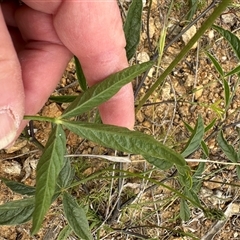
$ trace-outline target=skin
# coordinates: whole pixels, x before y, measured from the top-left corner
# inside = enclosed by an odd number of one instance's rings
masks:
[[[4,148],[18,136],[26,124],[22,119],[24,115],[34,115],[39,111],[55,88],[64,71],[67,64],[74,54],[79,58],[89,86],[93,85],[110,75],[128,66],[125,49],[125,41],[119,9],[115,0],[40,0],[36,1],[30,0],[23,0],[25,4],[19,7],[14,1],[8,1],[1,3],[0,14],[0,80],[1,84],[0,93],[0,148]],[[132,129],[134,124],[134,104],[132,87],[130,83],[121,89],[114,97],[99,107],[100,113],[104,123],[122,126]]]

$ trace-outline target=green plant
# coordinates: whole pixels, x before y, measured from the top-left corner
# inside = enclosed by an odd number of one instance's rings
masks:
[[[93,180],[113,180],[129,178],[137,178],[151,183],[153,187],[161,187],[172,192],[171,202],[180,199],[180,211],[175,213],[175,217],[187,221],[190,217],[190,210],[192,206],[200,209],[210,218],[222,219],[224,214],[216,209],[209,209],[201,204],[198,195],[202,183],[201,179],[205,164],[199,164],[196,170],[191,170],[184,159],[201,148],[204,157],[209,157],[209,150],[204,137],[216,124],[216,118],[204,127],[204,121],[200,115],[193,128],[188,122],[184,123],[190,134],[188,139],[180,154],[156,140],[151,136],[119,127],[71,120],[75,117],[90,111],[97,106],[110,98],[123,86],[139,75],[145,72],[153,66],[153,61],[130,67],[109,77],[104,81],[88,89],[80,64],[75,57],[78,80],[83,92],[77,97],[73,96],[51,97],[52,100],[59,102],[71,102],[70,106],[66,109],[60,117],[56,118],[33,116],[25,116],[25,120],[46,121],[52,123],[52,130],[37,167],[37,178],[36,188],[19,183],[4,179],[5,184],[13,191],[24,195],[23,199],[7,203],[0,206],[0,224],[4,225],[13,224],[21,224],[32,219],[32,234],[37,233],[48,210],[54,201],[61,199],[63,206],[63,211],[68,224],[61,232],[58,239],[66,239],[73,231],[80,239],[93,239],[91,231],[98,231],[101,220],[96,218],[96,209],[89,210],[84,197],[80,200],[74,198],[72,192],[75,187]],[[95,142],[100,145],[115,149],[119,151],[142,155],[147,162],[154,168],[136,173],[112,168],[102,169],[88,176],[78,179],[74,179],[75,173],[71,165],[70,159],[64,157],[66,152],[66,139],[65,132],[66,128],[82,137]],[[193,45],[213,23],[231,1],[222,1],[216,8],[196,34],[163,73],[139,103],[137,107],[137,112],[152,93],[163,81],[190,50]],[[127,40],[127,50],[128,60],[133,57],[138,46],[141,26],[142,1],[134,0],[131,5],[124,28]],[[207,53],[219,73],[221,82],[224,88],[224,97],[225,105],[223,110],[219,113],[223,119],[227,117],[227,111],[236,92],[231,92],[227,79],[230,75],[239,74],[240,70],[239,66],[229,72],[225,73],[215,57],[211,54]],[[222,150],[233,163],[238,163],[240,151],[235,150],[224,138],[222,132],[218,136],[218,142]],[[219,27],[213,27],[228,40],[239,59],[239,39],[234,35]],[[174,173],[170,178],[178,183],[178,187],[174,188],[156,177],[160,170],[165,171],[169,169],[175,169]],[[161,44],[161,56],[163,53],[165,39]],[[129,198],[134,197],[134,192],[130,192]],[[218,123],[218,127],[222,129],[222,122]],[[126,203],[124,210],[129,210]],[[236,82],[235,90],[240,82]],[[108,174],[113,171],[115,175]],[[191,1],[192,5],[197,1]],[[156,176],[150,176],[156,172]],[[116,206],[114,210],[119,211]],[[237,169],[239,177],[239,167]]]

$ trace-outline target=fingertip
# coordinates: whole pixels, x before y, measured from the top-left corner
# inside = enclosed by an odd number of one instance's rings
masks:
[[[132,87],[132,84],[130,83],[121,88],[121,90],[113,97],[106,102],[100,105],[99,108],[101,118],[104,124],[109,124],[127,128],[133,131],[135,120],[134,103],[134,99]]]

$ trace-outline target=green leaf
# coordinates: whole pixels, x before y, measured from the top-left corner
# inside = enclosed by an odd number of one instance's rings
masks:
[[[190,210],[186,200],[182,199],[181,198],[180,205],[180,218],[184,221],[188,221],[190,217]]]
[[[90,110],[111,98],[114,95],[126,84],[130,82],[137,76],[145,71],[153,65],[153,62],[149,62],[145,63],[132,66],[110,76],[105,80],[93,86],[80,95],[63,113],[62,118],[68,118],[79,115]]]
[[[65,163],[60,173],[59,174],[57,181],[57,185],[61,188],[63,188],[67,187],[71,184],[73,180],[75,175],[75,171],[74,170],[71,166],[70,160],[69,159],[65,159]]]
[[[200,146],[204,133],[204,125],[202,117],[199,116],[197,122],[197,123],[187,144],[185,148],[181,154],[183,157],[187,157],[188,156],[196,150]]]
[[[86,91],[87,89],[87,84],[86,79],[83,72],[81,65],[77,57],[75,56],[74,56],[76,71],[78,81],[80,86],[83,91]]]
[[[187,130],[191,133],[193,133],[194,130],[187,122],[183,121],[184,124]]]
[[[64,192],[63,195],[63,205],[64,213],[68,223],[71,227],[75,233],[78,237],[85,240],[89,240],[93,239],[91,233],[87,219],[86,214],[83,208],[78,205],[78,204],[72,196],[66,192]]]
[[[190,21],[191,21],[193,17],[197,10],[198,6],[198,0],[189,0],[190,9],[188,14],[187,16],[187,20]]]
[[[14,201],[8,202],[2,205],[0,205],[0,225],[15,225],[24,223],[30,220],[34,209],[34,197],[30,197],[32,198],[28,198]]]
[[[165,159],[156,158],[145,155],[143,155],[144,159],[148,160],[146,161],[148,162],[155,166],[159,169],[164,170],[166,170],[172,167],[173,165],[173,163],[169,161],[163,160]]]
[[[207,55],[210,59],[215,67],[217,71],[220,75],[222,78],[224,76],[224,72],[220,64],[214,56],[208,52],[206,52]]]
[[[240,180],[240,167],[238,166],[236,166],[237,174],[237,175]]]
[[[58,236],[57,240],[67,240],[67,239],[72,232],[72,228],[68,225],[66,225],[61,231]]]
[[[64,159],[66,140],[64,131],[60,125],[56,125],[53,129],[51,133],[42,155],[37,166],[36,187],[36,192],[35,197],[36,201],[33,216],[33,224],[31,232],[34,234],[38,231],[44,218],[44,217],[50,206],[56,189],[57,178],[64,164]]]
[[[50,96],[49,99],[50,100],[54,102],[61,103],[70,103],[74,101],[78,96],[68,95],[64,95],[66,96]]]
[[[205,156],[207,157],[209,154],[209,150],[205,142],[203,141],[201,141],[201,147]],[[183,122],[188,131],[192,133],[194,132],[194,130],[189,124],[184,121]],[[206,128],[205,126],[204,132],[206,132],[211,128],[212,124],[216,123],[215,122],[214,119]]]
[[[143,6],[142,1],[138,0],[132,0],[132,2],[129,8],[125,24],[124,25],[124,30],[126,41],[126,49],[128,61],[132,58],[135,53],[140,40],[140,36],[142,21],[142,10]]]
[[[224,114],[224,110],[220,107],[219,106],[221,102],[221,100],[219,100],[215,102],[208,107],[211,108],[217,115],[218,113],[218,115],[221,119],[223,112]]]
[[[209,149],[207,145],[204,141],[201,141],[201,147],[203,151],[203,153],[205,156],[206,157],[210,156],[209,155]]]
[[[237,163],[239,159],[238,160],[238,155],[236,151],[235,150],[232,145],[228,144],[223,135],[223,133],[221,130],[218,134],[217,139],[217,141],[220,147],[229,160],[234,163]]]
[[[184,195],[190,199],[192,204],[196,207],[202,206],[201,205],[201,203],[199,199],[197,194],[192,190],[194,189],[189,189],[185,188],[184,191]]]
[[[223,78],[224,91],[225,105],[227,109],[230,102],[230,98],[231,100],[230,95],[230,88],[228,83],[225,78],[224,80]]]
[[[225,74],[225,77],[232,76],[232,75],[240,73],[240,65],[238,66],[229,72]]]
[[[232,48],[236,55],[239,61],[240,59],[240,40],[236,35],[231,32],[220,27],[221,26],[214,25],[213,28],[214,29],[224,37],[229,43],[232,47]]]
[[[205,168],[205,164],[206,165],[204,162],[200,162],[196,171],[193,175],[193,185],[192,190],[197,193],[199,192],[202,185],[202,175]]]
[[[100,124],[88,123],[75,121],[61,120],[63,125],[71,131],[75,133],[84,138],[88,139],[97,143],[101,145],[109,147],[120,151],[138,154],[155,158],[163,159],[172,163],[181,166],[185,170],[186,163],[183,157],[179,154],[165,146],[156,140],[151,136],[135,131],[130,131],[129,129],[115,126]]]
[[[212,120],[205,128],[205,133],[209,131],[214,125],[216,121],[216,118]]]
[[[35,194],[35,187],[29,186],[26,185],[21,183],[5,179],[1,178],[1,179],[6,185],[8,187],[13,191],[19,194],[31,196]]]

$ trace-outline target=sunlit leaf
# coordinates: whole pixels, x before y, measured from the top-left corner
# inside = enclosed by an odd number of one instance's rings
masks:
[[[220,27],[221,26],[214,25],[213,28],[219,32],[217,33],[220,33],[229,43],[232,47],[232,48],[234,51],[239,61],[240,59],[240,40],[236,35],[229,31]]]
[[[75,133],[84,138],[88,139],[97,143],[101,145],[105,146],[121,151],[130,153],[139,154],[150,157],[163,159],[172,163],[182,166],[183,168],[187,165],[183,157],[179,154],[165,146],[156,140],[151,136],[135,131],[130,131],[129,129],[115,126],[108,125],[79,122],[75,121],[61,120],[63,125],[71,131]]]
[[[114,95],[126,84],[130,82],[137,76],[145,71],[153,65],[153,62],[146,62],[148,63],[139,64],[125,69],[117,73],[113,74],[103,81],[93,86],[80,95],[65,111],[62,116],[64,118],[69,118],[83,113],[88,111],[104,102],[111,98]]]
[[[207,56],[209,57],[213,64],[216,69],[222,78],[224,76],[224,72],[220,64],[214,56],[208,52],[206,52]]]
[[[87,89],[87,84],[86,79],[83,72],[81,65],[77,57],[75,56],[74,56],[76,71],[78,81],[80,86],[83,91],[86,91]]]
[[[132,0],[132,2],[129,8],[125,24],[124,25],[124,30],[126,41],[126,49],[128,61],[132,58],[135,53],[140,40],[140,35],[142,23],[142,11],[143,5],[142,1],[138,0]]]
[[[34,208],[34,197],[30,197],[32,198],[28,198],[14,201],[8,202],[4,204],[0,205],[0,225],[15,225],[24,223],[30,220],[31,219]]]
[[[186,157],[192,153],[196,150],[197,150],[201,143],[204,133],[204,125],[202,117],[199,116],[195,127],[190,138],[185,147],[185,148],[181,154],[184,157]]]
[[[79,206],[79,205],[76,201],[71,195],[66,192],[64,192],[63,195],[63,207],[66,219],[67,219],[68,223],[77,236],[81,239],[88,240],[93,240],[87,219],[86,214],[83,208]]]
[[[8,187],[13,191],[19,194],[25,195],[29,195],[30,196],[35,194],[35,187],[29,186],[26,185],[21,183],[5,179],[2,179],[1,177],[1,179],[6,185]]]
[[[57,178],[64,164],[64,159],[66,140],[64,131],[60,125],[56,125],[53,129],[51,133],[42,155],[37,166],[36,187],[36,192],[35,197],[36,201],[33,216],[33,224],[31,232],[34,234],[38,231],[44,218],[44,217],[50,206],[56,189]]]
[[[221,100],[219,100],[215,102],[208,107],[211,108],[221,119],[223,112],[224,114],[224,110],[219,106],[221,102]]]
[[[186,200],[182,199],[181,198],[180,205],[180,218],[184,221],[188,221],[190,217],[190,210]]]

